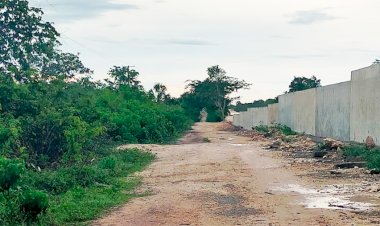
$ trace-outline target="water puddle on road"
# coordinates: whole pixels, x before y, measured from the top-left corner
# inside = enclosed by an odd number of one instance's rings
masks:
[[[303,205],[307,208],[333,209],[345,210],[358,211],[362,211],[369,210],[377,206],[370,203],[358,202],[349,201],[353,194],[349,194],[350,189],[343,186],[327,186],[321,189],[313,189],[307,188],[297,184],[290,184],[285,186],[279,187],[272,189],[272,191],[287,192],[295,192],[302,195],[305,199],[299,203]]]

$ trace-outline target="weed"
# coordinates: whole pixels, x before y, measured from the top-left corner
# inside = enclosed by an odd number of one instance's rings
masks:
[[[270,131],[270,127],[265,125],[260,125],[253,128],[253,129],[260,133],[265,134],[269,132]]]
[[[212,141],[208,138],[204,138],[202,139],[204,143],[210,143]]]

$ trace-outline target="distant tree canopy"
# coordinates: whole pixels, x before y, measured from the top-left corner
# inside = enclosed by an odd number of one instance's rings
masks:
[[[217,65],[208,68],[207,71],[208,76],[204,81],[196,80],[191,80],[188,84],[189,91],[183,94],[181,98],[182,105],[190,114],[194,120],[199,120],[199,114],[202,109],[206,108],[208,115],[208,121],[219,121],[223,120],[228,112],[228,107],[232,102],[234,100],[239,99],[229,96],[233,93],[241,89],[247,88],[251,85],[243,80],[239,80],[236,78],[227,76],[226,71]]]
[[[271,104],[279,103],[278,102],[278,98],[273,98],[275,99],[269,99],[265,100],[259,99],[261,100],[255,100],[254,102],[250,103],[242,103],[239,101],[237,101],[236,105],[233,105],[229,108],[238,112],[247,111],[248,108],[252,108],[265,107]]]
[[[321,80],[316,78],[317,77],[313,76],[309,78],[305,77],[295,77],[289,86],[289,93],[291,92],[295,92],[309,89],[319,87],[321,86]]]
[[[51,80],[58,77],[66,79],[70,79],[77,74],[83,74],[92,73],[89,69],[84,66],[77,55],[69,53],[65,53],[57,48],[61,45],[58,39],[59,34],[51,23],[42,21],[43,10],[29,6],[28,1],[24,0],[2,0],[0,3],[0,44],[0,73],[10,77],[16,81],[21,82],[27,82],[39,80]]]

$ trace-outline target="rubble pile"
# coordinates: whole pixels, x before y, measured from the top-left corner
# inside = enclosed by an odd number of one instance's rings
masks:
[[[266,148],[269,149],[277,149],[286,152],[309,152],[313,151],[317,148],[317,144],[309,138],[304,136],[298,135],[289,136],[285,136],[281,134],[270,143]]]
[[[267,139],[264,134],[262,134],[256,131],[250,130],[240,130],[238,133],[239,137],[240,136],[248,137],[252,139],[252,141],[266,141]]]

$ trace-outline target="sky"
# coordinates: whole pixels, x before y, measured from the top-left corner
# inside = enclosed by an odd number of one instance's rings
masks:
[[[107,77],[107,72],[112,66],[132,65],[140,74],[139,78],[146,89],[152,88],[155,83],[159,82],[166,85],[171,95],[178,97],[184,92],[186,80],[203,80],[207,75],[207,68],[214,65],[219,65],[227,71],[227,75],[244,80],[252,84],[251,89],[238,92],[242,102],[251,102],[258,99],[273,98],[285,92],[294,76],[310,76],[314,75],[322,81],[322,86],[350,80],[351,71],[371,65],[374,60],[380,58],[379,0],[239,0],[30,0],[30,5],[42,8],[45,13],[44,21],[52,21],[61,34],[62,50],[79,54],[84,64],[94,71],[94,79],[103,79]]]

